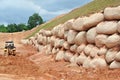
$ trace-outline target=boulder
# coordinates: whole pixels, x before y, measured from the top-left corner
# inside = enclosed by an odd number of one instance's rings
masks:
[[[74,40],[76,42],[74,43],[78,45],[85,44],[87,43],[86,36],[86,32],[84,31],[80,31],[82,32],[79,32],[76,36]]]
[[[115,21],[104,21],[106,22],[102,22],[97,25],[96,29],[97,33],[102,34],[113,34],[117,32],[117,22]]]
[[[97,47],[103,47],[106,43],[107,37],[109,36],[102,34],[100,34],[96,36],[95,39],[95,43]]]
[[[87,32],[86,36],[87,42],[93,44],[91,43],[95,43],[95,38],[97,35],[96,28],[94,28],[96,27],[92,28],[89,30]]]
[[[120,62],[114,61],[110,64],[109,68],[113,69],[120,68]]]
[[[74,40],[77,34],[77,32],[73,30],[69,30],[67,38],[67,42],[70,44],[74,44],[75,43]]]
[[[105,8],[104,13],[105,19],[109,20],[120,19],[120,6],[118,7],[114,7],[110,8],[112,7]]]
[[[92,27],[96,26],[97,24],[104,20],[104,15],[101,13],[96,13],[94,14],[93,14],[87,18],[84,22],[84,28],[88,30],[89,29]]]
[[[114,46],[119,46],[120,44],[120,36],[118,34],[114,34],[110,36],[109,36],[106,41],[106,46],[109,48],[116,47]]]

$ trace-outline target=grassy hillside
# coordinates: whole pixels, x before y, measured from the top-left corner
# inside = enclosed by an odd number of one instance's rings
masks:
[[[53,19],[53,20],[45,24],[38,27],[36,31],[27,37],[28,39],[31,35],[32,36],[36,33],[41,29],[51,29],[55,26],[61,23],[63,23],[70,19],[75,18],[77,18],[81,16],[87,16],[93,13],[100,12],[101,10],[105,10],[103,9],[109,6],[112,6],[110,7],[115,6],[116,6],[120,5],[120,0],[93,0],[93,1],[79,8],[73,10],[67,14],[66,14],[58,19],[57,17],[57,19]]]

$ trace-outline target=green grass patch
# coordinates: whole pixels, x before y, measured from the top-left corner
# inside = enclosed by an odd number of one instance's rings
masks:
[[[94,13],[99,12],[102,10],[104,10],[104,8],[108,7],[112,7],[120,5],[120,0],[93,0],[93,1],[79,8],[77,8],[73,10],[67,14],[66,14],[63,16],[59,18],[53,20],[49,23],[47,23],[43,25],[39,26],[35,32],[31,33],[32,34],[27,37],[28,38],[34,35],[41,29],[51,29],[56,26],[56,25],[61,24],[65,22],[70,19],[75,19],[82,16],[89,16],[89,15]]]

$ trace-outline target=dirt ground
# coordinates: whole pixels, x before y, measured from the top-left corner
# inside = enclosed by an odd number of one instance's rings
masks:
[[[102,69],[86,69],[82,67],[74,66],[71,67],[68,62],[61,61],[57,62],[55,62],[53,56],[50,56],[44,55],[44,52],[40,53],[37,52],[35,48],[29,45],[24,45],[20,43],[20,40],[29,34],[30,34],[31,31],[26,31],[28,32],[11,33],[13,34],[4,33],[0,33],[0,68],[0,80],[120,80],[120,69],[110,69],[106,68]],[[3,54],[4,42],[7,40],[14,40],[16,48],[17,48],[17,55],[15,56],[11,56],[5,57],[1,55]]]

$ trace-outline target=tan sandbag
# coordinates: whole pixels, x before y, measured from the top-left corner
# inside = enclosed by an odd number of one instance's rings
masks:
[[[52,32],[48,30],[45,30],[43,34],[43,36],[48,36],[46,37],[51,36],[52,36]]]
[[[86,32],[84,31],[80,31],[82,32],[79,32],[76,36],[74,40],[76,42],[74,43],[78,45],[85,44],[87,43],[86,36]]]
[[[75,52],[76,52],[78,46],[75,44],[70,47],[70,51]]]
[[[39,45],[38,47],[38,51],[41,52],[42,52],[44,46],[43,45]]]
[[[110,36],[109,36],[106,41],[106,45],[109,49],[110,48],[120,45],[120,36],[118,34],[114,34]]]
[[[70,44],[74,44],[75,43],[74,40],[77,34],[77,32],[73,30],[69,30],[67,38],[67,42]]]
[[[20,42],[23,44],[28,44],[28,39],[22,39]]]
[[[47,38],[48,37],[44,36],[42,38],[42,44],[45,45],[47,44]]]
[[[95,43],[95,38],[97,35],[96,28],[94,27],[95,28],[91,28],[91,29],[87,31],[86,38],[89,44],[90,43]]]
[[[87,18],[88,17],[84,17],[82,18],[78,18],[74,21],[72,26],[74,30],[81,31],[86,30],[84,27],[84,23]]]
[[[120,68],[120,62],[114,61],[110,64],[109,68],[111,69]]]
[[[57,54],[59,52],[59,48],[55,48],[55,46],[52,50],[52,54]]]
[[[120,19],[120,6],[118,7],[111,7],[105,8],[104,13],[105,19],[109,20]]]
[[[56,37],[55,36],[51,36],[51,42],[50,43],[53,47],[55,44]]]
[[[38,33],[43,35],[44,32],[45,34],[45,30],[43,29],[41,29]]]
[[[62,39],[56,38],[55,42],[54,47],[58,48],[62,47],[65,41],[63,40],[65,39]]]
[[[47,44],[50,44],[51,42],[51,37],[47,37]]]
[[[57,54],[55,58],[55,60],[60,61],[58,60],[63,60],[64,59],[65,51],[61,50],[57,53]]]
[[[102,22],[97,25],[96,29],[97,33],[104,34],[113,34],[117,32],[117,22],[115,21],[104,21],[106,22]]]
[[[58,30],[57,35],[58,37],[63,39],[64,37],[64,28],[62,24],[61,25],[60,27],[59,25],[57,32]]]
[[[96,36],[95,39],[95,43],[97,47],[103,47],[105,44],[108,36],[103,34],[100,34]]]
[[[77,47],[77,53],[79,53],[80,54],[83,50],[84,52],[84,48],[87,46],[85,44],[81,44],[81,45]]]
[[[64,34],[64,40],[67,40],[68,32],[70,31],[65,31]]]
[[[43,37],[41,33],[40,35],[38,35],[37,43],[38,42],[40,44],[42,44],[42,37]]]
[[[120,50],[115,56],[115,60],[119,62],[120,62]]]
[[[120,34],[120,20],[117,25],[117,30]]]
[[[105,56],[107,52],[107,48],[104,46],[100,48],[98,54],[100,56],[104,55]]]
[[[50,44],[46,45],[46,47],[45,54],[48,55],[52,54],[52,46]]]
[[[76,64],[77,63],[77,59],[78,55],[76,53],[74,56],[73,55],[71,59],[70,57],[70,63]]]
[[[69,20],[63,24],[64,29],[65,31],[68,30],[72,29],[72,25],[74,21],[74,19],[71,19]]]
[[[111,63],[113,60],[114,62],[115,56],[117,53],[117,51],[110,49],[109,49],[106,54],[105,58],[107,62],[107,63]]]
[[[107,64],[105,60],[106,59],[100,58],[95,58],[91,60],[90,63],[90,68],[103,68],[107,66]]]
[[[52,29],[52,33],[54,36],[58,36],[59,28],[61,28],[62,24],[60,24],[56,26]]]
[[[89,55],[91,51],[94,46],[95,45],[89,44],[84,48],[84,51],[85,55],[89,56]]]
[[[89,57],[87,57],[83,63],[83,67],[86,68],[90,68],[90,66],[91,58]]]
[[[68,50],[69,48],[70,50],[70,46],[66,40],[63,44],[63,48]]]
[[[93,14],[87,18],[84,22],[84,28],[89,29],[92,27],[96,26],[97,24],[104,20],[104,15],[101,13],[97,13]]]
[[[99,51],[100,50],[96,47],[93,47],[90,52],[90,57],[93,58],[96,56],[97,56],[97,55]]]
[[[83,65],[84,62],[87,58],[84,53],[85,52],[80,52],[82,53],[78,56],[76,60],[78,65]]]
[[[66,51],[64,56],[64,60],[68,62],[70,62],[70,60],[73,56],[73,55],[70,51]]]

